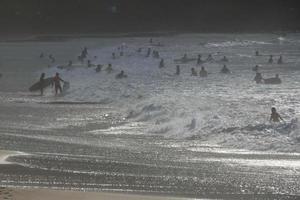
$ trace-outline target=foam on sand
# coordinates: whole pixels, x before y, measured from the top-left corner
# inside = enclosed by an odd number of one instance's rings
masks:
[[[6,161],[6,160],[8,157],[22,154],[21,152],[13,151],[0,150],[0,164],[12,164]]]

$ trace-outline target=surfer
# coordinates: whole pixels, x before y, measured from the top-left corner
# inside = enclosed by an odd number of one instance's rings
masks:
[[[230,71],[225,64],[221,70],[221,73],[228,74],[226,73],[230,73]]]
[[[198,65],[202,63],[203,62],[201,56],[202,58],[201,54],[199,54],[197,59],[197,63]]]
[[[53,79],[54,84],[55,88],[55,95],[59,94],[58,93],[58,89],[59,90],[61,94],[62,92],[62,88],[60,83],[62,80],[63,84],[65,81],[60,78],[59,73],[56,73],[55,77]]]
[[[282,56],[281,54],[277,62],[278,64],[282,64],[283,62]]]
[[[194,68],[191,68],[191,76],[197,76],[197,72],[196,71]]]
[[[116,79],[127,78],[127,74],[126,76],[123,70],[118,74],[116,75]]]
[[[160,58],[160,56],[158,51],[156,51],[155,58]]]
[[[229,61],[227,57],[225,56],[220,60],[223,62],[228,62]]]
[[[70,67],[71,67],[73,63],[71,62],[73,61],[69,60],[68,65]]]
[[[211,54],[209,54],[206,60],[207,61],[213,61],[214,60]]]
[[[191,130],[195,129],[196,125],[196,119],[194,118],[190,121],[192,122],[184,127],[189,128],[187,129]]]
[[[84,47],[83,51],[82,52],[84,55],[85,58],[88,54],[88,51],[87,47]]]
[[[55,61],[55,59],[51,53],[49,56],[49,58],[53,64]]]
[[[112,70],[112,65],[110,64],[109,63],[106,69],[104,69],[108,72],[106,73],[111,73],[113,69]]]
[[[146,57],[149,57],[151,53],[151,48],[148,48],[147,52]]]
[[[272,107],[271,110],[270,122],[280,122],[280,120],[284,121],[282,117],[278,114],[275,107]]]
[[[259,74],[257,71],[255,78],[254,76],[254,81],[258,84],[262,83],[263,78],[260,72]]]
[[[255,51],[255,56],[260,56],[259,51]]]
[[[188,59],[186,52],[183,57],[181,59],[184,61]]]
[[[80,55],[77,57],[78,61],[83,62],[83,59],[81,55]]]
[[[259,70],[259,66],[257,65],[251,69],[256,72]]]
[[[160,63],[159,64],[159,68],[163,68],[165,66],[164,63],[164,59],[161,59]]]
[[[116,56],[114,51],[112,54],[112,59],[116,59]]]
[[[87,67],[92,67],[92,64],[90,60],[88,60],[87,63]]]
[[[204,67],[202,66],[200,71],[199,74],[200,77],[207,77],[208,74]]]
[[[180,75],[180,66],[178,64],[176,67],[176,73],[174,74],[179,75]]]
[[[159,57],[159,52],[155,50],[152,52],[153,59],[154,58],[159,58],[160,56]]]
[[[40,77],[40,88],[41,96],[43,96],[43,91],[44,83],[45,73],[42,73]]]
[[[268,62],[270,64],[274,63],[273,62],[273,55],[270,55]]]
[[[98,64],[95,70],[97,72],[101,72],[102,66],[101,64]]]

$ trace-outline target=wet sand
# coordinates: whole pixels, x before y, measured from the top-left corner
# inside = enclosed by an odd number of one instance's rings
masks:
[[[118,193],[96,192],[89,192],[77,191],[63,190],[41,189],[30,189],[12,188],[0,187],[0,200],[42,200],[40,199],[47,200],[54,200],[52,199],[61,200],[69,200],[67,199],[74,200],[108,200],[106,199],[113,200],[170,200],[187,200],[186,198],[166,197],[157,196],[143,195],[130,194]],[[0,150],[0,164],[11,164],[5,161],[5,159],[12,155],[17,155],[21,152],[16,152],[10,151]]]
[[[66,191],[62,190],[40,189],[18,189],[0,188],[0,200],[42,200],[40,199],[47,200],[69,200],[67,199],[74,200],[189,200],[186,198],[167,197],[157,196],[128,194],[120,193],[93,192]]]

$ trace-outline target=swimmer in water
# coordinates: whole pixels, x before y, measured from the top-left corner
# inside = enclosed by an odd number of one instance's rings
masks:
[[[197,72],[196,72],[195,68],[191,68],[191,76],[197,76]]]
[[[274,63],[273,62],[273,55],[270,55],[268,62],[270,64]]]

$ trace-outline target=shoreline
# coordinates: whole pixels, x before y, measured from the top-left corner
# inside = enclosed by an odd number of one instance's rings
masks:
[[[63,190],[57,189],[25,188],[0,187],[0,200],[7,200],[11,199],[24,200],[54,200],[52,199],[61,200],[102,200],[160,200],[201,200],[197,198],[187,198],[168,196],[163,196],[147,194],[132,194],[124,192],[99,192],[83,191]]]

